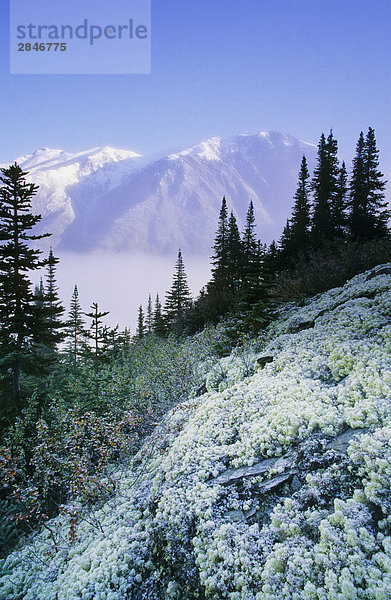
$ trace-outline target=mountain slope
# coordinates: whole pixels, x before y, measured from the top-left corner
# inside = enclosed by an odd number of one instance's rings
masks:
[[[165,253],[174,253],[179,246],[187,254],[209,255],[222,198],[226,194],[229,208],[233,210],[242,227],[250,198],[254,203],[260,236],[266,241],[279,236],[291,208],[301,157],[304,152],[312,166],[316,150],[314,146],[278,132],[271,132],[254,135],[240,135],[228,139],[214,138],[185,150],[150,161],[132,152],[103,148],[99,148],[73,155],[57,150],[42,149],[33,154],[17,159],[22,168],[30,172],[29,179],[41,186],[33,208],[44,216],[40,230],[53,232],[53,236],[47,243],[64,250],[88,251],[102,249]]]
[[[123,478],[118,495],[79,526],[79,538],[72,547],[65,545],[50,554],[51,534],[47,530],[2,562],[1,598],[45,599],[150,600],[246,600],[385,600],[391,596],[391,539],[390,516],[391,448],[391,263],[357,276],[344,286],[311,299],[305,307],[287,310],[269,330],[268,339],[253,375],[245,376],[257,357],[236,352],[220,361],[213,372],[204,371],[207,393],[177,407],[168,417],[165,427],[157,432],[152,457],[146,445],[140,452],[133,468]],[[60,518],[51,525],[53,530],[61,526]]]

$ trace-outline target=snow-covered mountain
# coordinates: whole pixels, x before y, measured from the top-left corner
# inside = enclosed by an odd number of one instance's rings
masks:
[[[223,194],[242,227],[250,198],[254,203],[259,235],[265,242],[279,236],[291,209],[301,157],[305,153],[311,167],[316,153],[316,146],[277,132],[262,132],[255,135],[240,135],[226,139],[215,137],[192,147],[150,161],[134,152],[104,147],[73,154],[58,150],[44,148],[15,160],[29,174],[28,178],[40,186],[34,201],[34,211],[44,216],[39,228],[53,234],[47,243],[61,250],[86,251],[97,250],[132,251],[165,254],[175,252],[179,246],[188,254],[208,255],[214,235]]]

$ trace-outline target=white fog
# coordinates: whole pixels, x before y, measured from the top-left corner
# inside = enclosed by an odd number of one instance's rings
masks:
[[[119,323],[120,329],[130,326],[133,334],[135,331],[138,306],[142,304],[145,311],[150,292],[153,302],[158,292],[163,305],[165,293],[171,286],[176,260],[175,254],[169,258],[143,254],[111,253],[94,253],[84,254],[55,252],[60,259],[56,274],[61,299],[67,311],[68,310],[75,283],[78,287],[79,297],[83,311],[88,312],[92,302],[98,302],[101,311],[111,311],[104,321],[112,327]],[[208,258],[187,258],[183,256],[189,285],[194,298],[209,279],[210,267]],[[34,281],[40,279],[37,274]]]

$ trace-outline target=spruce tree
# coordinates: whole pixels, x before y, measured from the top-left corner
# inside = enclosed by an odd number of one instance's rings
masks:
[[[369,127],[366,139],[361,131],[356,148],[356,153],[353,163],[352,175],[350,184],[349,221],[350,230],[353,238],[360,241],[367,240],[388,235],[388,229],[387,224],[390,216],[384,194],[386,183],[383,179],[384,175],[379,171],[379,153],[376,146],[374,130]]]
[[[104,349],[107,337],[107,332],[103,326],[103,322],[102,319],[109,314],[109,311],[99,311],[98,303],[94,302],[91,306],[91,312],[83,314],[92,319],[92,320],[88,336],[92,343],[91,349],[95,373],[97,374],[103,355],[103,349]]]
[[[151,295],[149,293],[148,300],[147,309],[146,320],[146,324],[147,332],[150,333],[153,331],[153,312]]]
[[[226,199],[223,197],[219,215],[218,228],[213,247],[214,253],[211,258],[212,264],[212,278],[210,284],[211,288],[216,288],[220,290],[224,290],[228,289],[228,225],[228,216]]]
[[[44,345],[51,350],[54,351],[59,343],[63,341],[66,335],[64,329],[65,325],[61,318],[65,310],[60,301],[58,294],[58,289],[55,276],[56,266],[59,262],[58,258],[54,257],[52,249],[50,249],[49,255],[46,264],[47,273],[46,274],[46,290],[44,296],[44,303],[42,309],[45,322],[45,328]]]
[[[333,228],[335,237],[341,239],[346,236],[347,217],[346,212],[347,207],[348,177],[344,160],[339,171],[336,190],[331,206],[331,215]]]
[[[298,182],[298,186],[294,198],[295,202],[293,208],[289,226],[289,230],[286,231],[285,249],[288,258],[295,258],[298,252],[307,252],[310,238],[310,224],[311,220],[310,213],[309,188],[309,174],[306,157],[303,156],[299,173]]]
[[[241,272],[243,261],[243,248],[237,223],[234,214],[231,212],[228,224],[227,253],[227,281],[229,290],[233,293],[236,292],[240,283]]]
[[[159,294],[157,294],[156,297],[153,315],[153,331],[156,335],[160,336],[164,336],[166,332],[166,324],[162,314],[162,306],[159,298]]]
[[[256,294],[255,289],[258,284],[257,282],[260,276],[261,261],[259,251],[261,245],[257,241],[255,233],[255,217],[253,204],[251,200],[249,206],[246,217],[245,228],[242,235],[242,253],[241,276],[241,280],[239,304],[239,311],[246,312],[254,300]]]
[[[257,250],[257,241],[255,233],[255,226],[256,228],[253,202],[251,200],[249,206],[246,216],[245,228],[242,235],[242,244],[243,254],[242,273],[245,279],[246,276],[246,272],[250,267],[250,270]]]
[[[356,154],[353,161],[352,175],[350,185],[349,220],[350,231],[354,239],[364,239],[370,236],[367,209],[366,167],[365,148],[365,140],[363,132],[361,130],[356,147]]]
[[[145,325],[145,318],[143,309],[142,305],[139,305],[138,312],[138,316],[136,333],[135,338],[136,340],[140,340],[146,335],[147,331],[147,329]]]
[[[314,197],[311,234],[312,240],[315,245],[319,247],[326,241],[335,237],[335,232],[333,228],[332,213],[332,206],[338,186],[339,164],[337,155],[338,149],[337,141],[334,138],[331,130],[327,140],[322,132],[318,148],[318,161],[314,173],[312,184],[313,195]]]
[[[43,336],[42,323],[36,320],[36,307],[30,281],[28,275],[31,271],[41,268],[46,262],[40,259],[41,251],[30,248],[30,242],[41,239],[50,234],[34,235],[29,232],[41,221],[41,216],[31,214],[31,202],[38,189],[37,185],[26,183],[27,174],[15,163],[9,167],[1,170],[0,206],[0,368],[6,373],[11,373],[12,379],[11,386],[14,406],[17,411],[21,406],[21,377],[23,372],[39,372],[39,358],[35,356],[33,340],[38,343]]]
[[[179,248],[171,289],[167,293],[164,311],[166,320],[169,325],[173,325],[178,324],[182,321],[185,314],[191,306],[191,297],[187,282],[187,278],[181,252]]]
[[[85,324],[83,318],[83,314],[80,304],[77,285],[75,284],[70,306],[67,323],[67,337],[69,338],[68,351],[71,358],[71,362],[73,375],[76,378],[81,357],[82,357],[85,344],[86,333],[85,330]]]

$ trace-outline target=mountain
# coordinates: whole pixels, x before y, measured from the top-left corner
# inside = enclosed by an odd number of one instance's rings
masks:
[[[229,208],[233,210],[242,228],[250,198],[254,204],[259,234],[264,242],[279,236],[291,209],[301,158],[304,152],[312,168],[316,152],[316,146],[278,132],[262,132],[255,135],[240,135],[226,139],[215,137],[189,148],[151,160],[133,152],[105,147],[72,154],[59,150],[44,148],[15,160],[24,170],[29,171],[29,179],[41,187],[34,201],[34,211],[42,214],[41,231],[50,231],[53,235],[47,243],[59,249],[83,252],[95,250],[131,251],[166,254],[176,252],[179,246],[188,255],[208,255],[215,232],[222,196],[226,196]]]
[[[391,264],[379,266],[350,280],[347,284],[311,299],[303,308],[287,308],[268,330],[261,356],[251,345],[213,364],[210,358],[197,369],[205,382],[200,391],[176,406],[127,467],[126,463],[113,474],[115,493],[80,518],[79,508],[46,523],[44,527],[0,563],[0,600],[22,599],[167,600],[378,600],[391,598],[390,482],[391,478],[391,388],[390,349]],[[70,518],[77,522],[76,536],[71,537]],[[157,361],[168,360],[160,353]]]

